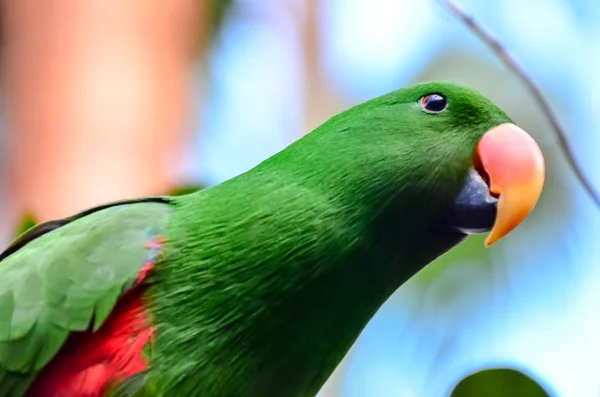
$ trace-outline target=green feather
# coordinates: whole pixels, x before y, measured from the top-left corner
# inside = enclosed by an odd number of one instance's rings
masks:
[[[146,229],[163,230],[172,210],[171,206],[163,203],[128,203],[100,210],[79,218],[49,232],[38,235],[35,228],[20,237],[26,244],[0,262],[0,369],[0,396],[16,396],[20,394],[2,394],[21,382],[30,382],[32,378],[26,374],[35,375],[56,353],[65,341],[70,332],[88,330],[93,325],[95,331],[109,315],[124,287],[137,278],[138,272],[148,257]]]

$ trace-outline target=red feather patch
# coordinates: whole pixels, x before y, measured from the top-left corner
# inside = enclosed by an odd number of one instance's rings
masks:
[[[157,256],[153,255],[140,270],[134,286],[122,296],[105,322],[96,333],[89,331],[72,333],[58,353],[40,372],[24,396],[29,397],[104,397],[113,385],[141,372],[148,366],[143,356],[143,351],[148,343],[152,343],[154,330],[145,311],[143,296],[146,288],[140,284],[147,277],[153,266],[152,260]],[[155,239],[145,248],[158,249],[162,248],[162,240]]]

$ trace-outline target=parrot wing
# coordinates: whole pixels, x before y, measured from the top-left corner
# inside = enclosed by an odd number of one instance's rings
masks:
[[[108,317],[120,296],[143,279],[148,267],[159,253],[161,245],[155,240],[164,236],[166,224],[174,208],[168,198],[153,197],[144,199],[124,201],[94,208],[69,218],[44,223],[34,227],[22,235],[0,255],[0,397],[22,395],[43,367],[56,355],[71,333],[79,331],[97,330]]]

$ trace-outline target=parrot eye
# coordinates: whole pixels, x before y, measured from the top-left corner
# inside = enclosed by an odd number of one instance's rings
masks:
[[[448,103],[447,98],[440,94],[435,93],[433,94],[429,94],[423,97],[419,101],[420,105],[423,110],[428,113],[435,114],[440,113],[446,110]]]

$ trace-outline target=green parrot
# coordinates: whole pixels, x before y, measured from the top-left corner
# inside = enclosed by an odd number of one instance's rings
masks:
[[[426,265],[473,233],[489,233],[485,245],[494,243],[515,228],[535,206],[542,189],[545,171],[542,153],[533,139],[487,98],[473,90],[452,83],[432,82],[411,86],[371,100],[343,112],[251,170],[214,187],[183,196],[141,198],[103,205],[62,220],[41,223],[20,236],[0,255],[0,396],[88,397],[121,396],[155,396],[294,397],[315,396],[371,318],[391,294]]]

